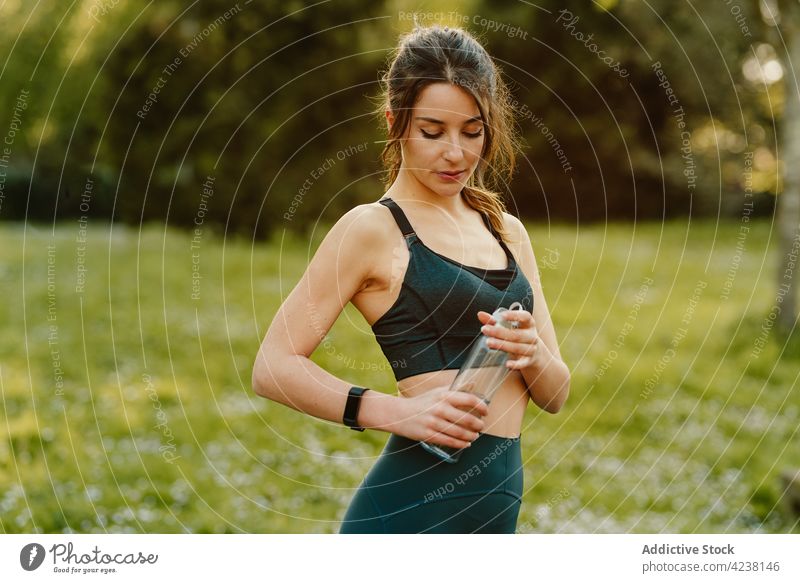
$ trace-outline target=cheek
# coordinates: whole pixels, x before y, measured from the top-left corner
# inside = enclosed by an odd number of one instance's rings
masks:
[[[428,162],[437,158],[438,152],[435,142],[421,138],[419,139],[408,140],[406,143],[406,150],[409,157],[419,163],[416,166],[425,167]]]
[[[479,140],[476,140],[475,143],[469,145],[465,150],[465,154],[469,156],[473,163],[477,164],[480,158],[483,149],[484,141],[483,139]]]

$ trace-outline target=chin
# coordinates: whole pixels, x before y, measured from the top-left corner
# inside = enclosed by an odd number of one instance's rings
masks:
[[[431,191],[445,197],[452,197],[460,194],[463,189],[467,186],[466,182],[457,182],[450,184],[444,184],[440,182],[434,181],[432,183],[428,183],[427,186]]]
[[[437,187],[431,187],[430,190],[436,194],[442,197],[446,198],[459,196],[464,187],[463,185],[459,185],[452,187],[447,188]]]
[[[430,175],[426,176],[417,176],[419,182],[427,188],[430,192],[439,196],[447,198],[459,196],[463,190],[467,185],[468,180],[472,173],[470,173],[466,180],[450,183],[443,182],[434,176],[432,180]]]

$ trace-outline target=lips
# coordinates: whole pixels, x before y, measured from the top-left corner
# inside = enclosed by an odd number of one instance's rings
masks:
[[[462,170],[460,171],[445,171],[437,172],[437,174],[441,179],[450,181],[457,180],[465,175],[466,171]]]

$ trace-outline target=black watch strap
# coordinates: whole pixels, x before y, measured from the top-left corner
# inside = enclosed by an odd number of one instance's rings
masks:
[[[352,429],[359,431],[364,431],[363,427],[358,426],[357,421],[357,417],[361,401],[361,397],[365,391],[370,389],[355,386],[350,389],[347,399],[343,417],[343,423]]]

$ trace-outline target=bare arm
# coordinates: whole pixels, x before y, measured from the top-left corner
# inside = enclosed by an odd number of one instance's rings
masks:
[[[368,210],[363,207],[356,207],[342,217],[325,237],[303,276],[278,310],[265,336],[253,367],[252,382],[254,391],[259,395],[322,419],[341,423],[349,388],[354,384],[330,374],[309,358],[348,302],[358,291],[369,276],[369,250],[375,248],[380,235],[370,223]],[[375,391],[367,391],[362,398],[358,419],[360,426],[389,431],[387,411],[395,397]]]
[[[252,385],[257,394],[319,418],[341,424],[348,392],[352,383],[328,373],[309,358],[352,297],[362,289],[371,277],[372,266],[385,246],[386,230],[376,214],[384,211],[363,205],[346,213],[327,234],[303,276],[276,314],[262,343],[253,368]],[[461,407],[469,408],[481,415],[488,413],[485,404],[475,396],[458,391],[447,391],[446,387],[412,398],[405,398],[370,390],[364,393],[357,420],[359,425],[454,447],[463,447],[476,438],[484,423],[473,414],[466,414]]]
[[[514,215],[507,215],[506,220],[511,230],[515,235],[520,265],[531,284],[534,295],[534,310],[533,315],[537,331],[542,341],[539,345],[540,355],[531,366],[520,370],[528,388],[531,398],[537,406],[550,413],[556,413],[561,409],[569,394],[571,374],[561,356],[553,323],[543,292],[538,268],[529,235],[523,224]]]

